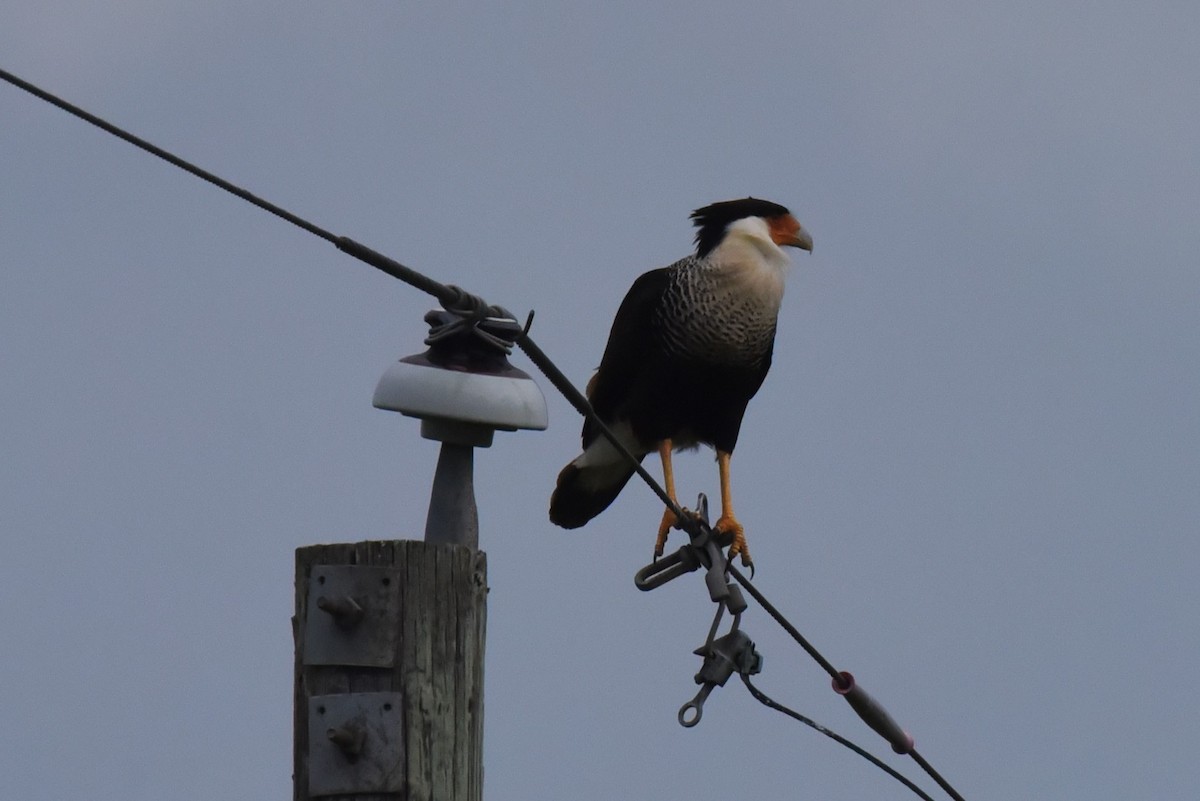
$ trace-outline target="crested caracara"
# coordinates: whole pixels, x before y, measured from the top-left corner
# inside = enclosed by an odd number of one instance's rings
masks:
[[[788,259],[783,246],[812,250],[812,238],[785,207],[765,200],[748,198],[715,203],[697,210],[690,215],[696,227],[695,253],[667,267],[646,272],[635,281],[618,309],[600,365],[586,390],[594,410],[638,459],[656,450],[662,459],[666,492],[676,498],[671,460],[672,450],[706,444],[716,449],[722,512],[713,529],[732,538],[729,557],[741,553],[743,564],[750,564],[743,527],[733,515],[729,465],[747,404],[759,389],[769,369]],[[565,528],[579,528],[608,507],[635,471],[588,420],[582,431],[583,452],[560,472],[550,505],[550,521]],[[659,526],[654,555],[661,556],[669,530],[678,522],[668,508]]]

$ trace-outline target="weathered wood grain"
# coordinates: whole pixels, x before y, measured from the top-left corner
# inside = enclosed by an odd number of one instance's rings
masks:
[[[432,545],[416,541],[375,541],[311,546],[296,550],[296,613],[292,623],[295,642],[294,727],[294,801],[310,801],[308,782],[308,707],[309,697],[350,692],[399,692],[403,695],[404,793],[396,794],[359,794],[320,797],[329,801],[480,801],[482,792],[483,672],[486,619],[486,554],[460,545]],[[308,580],[315,565],[371,565],[398,568],[403,578],[395,589],[400,595],[396,666],[389,668],[303,665],[305,623],[308,615]]]

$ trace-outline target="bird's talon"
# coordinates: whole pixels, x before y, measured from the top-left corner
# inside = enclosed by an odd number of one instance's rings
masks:
[[[735,556],[740,554],[742,565],[753,570],[753,562],[749,553],[744,532],[744,528],[732,515],[724,514],[713,527],[714,533],[722,537],[730,537],[731,541],[727,555],[727,562],[731,564]]]
[[[668,536],[671,529],[678,526],[678,521],[677,517],[670,508],[664,510],[662,519],[659,526],[654,549],[654,559],[656,560],[663,555]]]

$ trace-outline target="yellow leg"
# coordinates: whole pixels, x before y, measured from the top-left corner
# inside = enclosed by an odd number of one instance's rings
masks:
[[[661,459],[663,470],[665,489],[669,497],[677,503],[671,458],[672,454],[672,443],[670,439],[666,439],[659,443],[658,451]],[[677,517],[668,506],[664,512],[658,531],[654,552],[655,559],[662,556],[670,529],[674,527],[678,521]]]
[[[718,450],[717,457],[719,471],[722,512],[713,529],[720,534],[732,534],[732,543],[727,557],[731,560],[740,553],[743,566],[752,566],[752,561],[746,543],[743,525],[734,517],[730,479],[730,453]]]

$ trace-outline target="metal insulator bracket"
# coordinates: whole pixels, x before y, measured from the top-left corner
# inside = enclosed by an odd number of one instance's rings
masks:
[[[404,790],[404,766],[402,694],[394,692],[377,692],[314,696],[308,700],[308,779],[310,796],[399,793]]]
[[[400,612],[400,571],[394,568],[352,565],[320,565],[314,567],[309,578],[303,660],[306,665],[330,665],[391,668],[395,662],[397,628]]]

